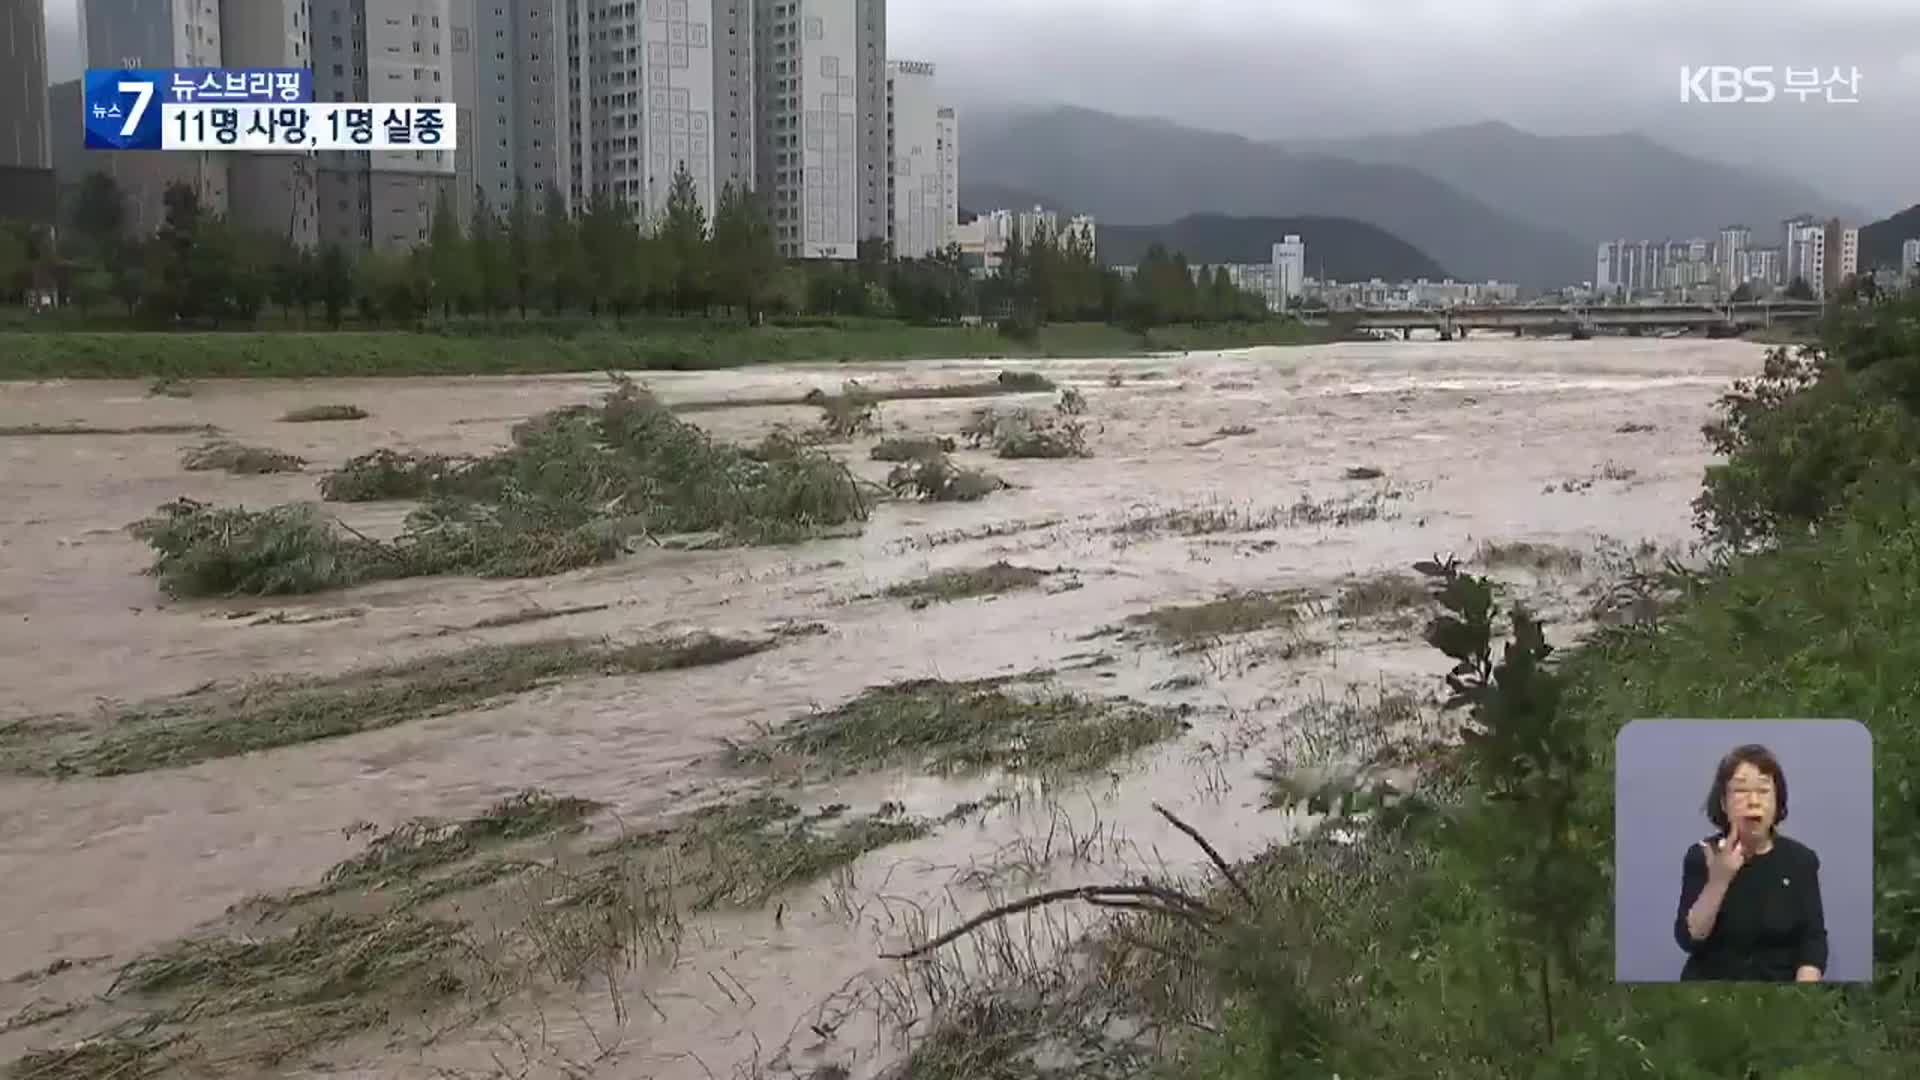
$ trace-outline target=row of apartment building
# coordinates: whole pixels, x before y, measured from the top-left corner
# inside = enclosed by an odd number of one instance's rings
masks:
[[[1716,241],[1612,241],[1598,246],[1594,290],[1598,294],[1632,298],[1662,296],[1683,299],[1730,294],[1742,286],[1765,293],[1803,279],[1819,296],[1829,293],[1859,271],[1859,230],[1834,218],[1822,224],[1807,216],[1783,221],[1780,246],[1754,246],[1752,229],[1738,225],[1722,229]]]
[[[502,211],[523,191],[538,205],[555,195],[574,213],[599,193],[616,194],[645,219],[660,213],[676,171],[686,167],[710,216],[725,184],[754,188],[764,197],[782,254],[795,258],[853,259],[862,240],[884,239],[903,255],[924,254],[954,243],[958,214],[958,116],[938,95],[934,65],[886,58],[886,0],[82,0],[87,67],[311,67],[318,100],[456,103],[457,149],[284,155],[87,152],[61,172],[109,171],[128,194],[135,228],[158,227],[165,187],[183,181],[196,186],[206,204],[307,247],[321,242],[405,249],[427,238],[433,209],[444,195],[466,221],[482,203]],[[63,128],[46,135],[47,118],[79,128],[80,86],[72,82],[41,98],[40,141],[59,146]],[[0,24],[0,33],[41,38],[37,83],[45,85],[44,28],[37,0],[0,0],[8,18],[32,17],[38,29]],[[33,127],[34,101],[8,97],[0,133]]]

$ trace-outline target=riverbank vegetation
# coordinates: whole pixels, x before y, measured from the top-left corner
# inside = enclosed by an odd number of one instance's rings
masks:
[[[510,207],[481,207],[464,223],[443,198],[428,236],[410,251],[301,250],[281,237],[251,233],[204,206],[185,184],[168,189],[164,222],[151,237],[130,228],[123,194],[110,176],[95,173],[77,187],[59,249],[43,238],[0,287],[0,301],[37,279],[63,299],[61,308],[22,319],[0,353],[0,378],[99,376],[192,377],[467,374],[701,368],[760,362],[983,356],[1090,356],[1332,340],[1334,332],[1269,315],[1263,299],[1235,287],[1222,272],[1196,276],[1180,255],[1155,247],[1131,278],[1101,266],[1078,236],[1033,235],[1012,243],[994,274],[976,275],[957,246],[920,258],[895,258],[881,242],[864,242],[855,261],[786,262],[778,255],[770,222],[754,196],[726,189],[709,220],[689,176],[679,176],[658,219],[643,228],[615,198],[604,195],[569,214],[555,190],[538,206],[524,196]]]
[[[1465,737],[1395,753],[1428,762],[1424,778],[1409,795],[1353,785],[1331,794],[1276,782],[1278,801],[1335,810],[1312,838],[1232,866],[1196,901],[1123,917],[1085,949],[1070,979],[1057,964],[1003,987],[954,997],[914,1058],[912,1076],[1045,1076],[1034,1046],[1071,1046],[1073,1076],[1132,1075],[1144,1055],[1164,1074],[1197,1080],[1346,1076],[1386,1078],[1585,1077],[1802,1077],[1896,1075],[1920,1058],[1920,808],[1910,778],[1920,766],[1920,637],[1909,614],[1920,597],[1920,336],[1920,304],[1873,303],[1832,322],[1818,350],[1775,354],[1764,375],[1735,386],[1706,433],[1727,459],[1709,470],[1696,508],[1713,556],[1705,570],[1668,569],[1637,618],[1571,643],[1451,560],[1419,564],[1439,613],[1425,630]],[[1615,984],[1612,979],[1613,740],[1631,717],[1857,717],[1875,736],[1875,980],[1847,989]],[[1164,1039],[1148,1052],[1115,1030]]]

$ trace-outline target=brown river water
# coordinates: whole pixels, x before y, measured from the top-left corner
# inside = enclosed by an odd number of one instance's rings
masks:
[[[56,382],[0,386],[0,425],[213,423],[237,440],[304,455],[307,473],[246,478],[179,468],[190,435],[0,437],[0,720],[164,695],[257,675],[326,673],[485,642],[658,630],[759,631],[784,620],[821,621],[831,632],[719,667],[620,679],[578,679],[479,709],[343,738],[127,777],[57,781],[0,776],[0,978],[66,957],[126,959],[204,925],[247,895],[304,886],[365,844],[349,827],[469,814],[528,786],[603,801],[633,826],[725,784],[708,759],[718,743],[901,677],[963,679],[1060,666],[1105,649],[1117,663],[1062,672],[1065,685],[1191,707],[1192,730],[1099,780],[1046,792],[864,858],[848,874],[796,890],[783,909],[698,917],[674,958],[636,965],[617,986],[545,1001],[537,1046],[489,1026],[404,1050],[378,1038],[336,1048],[306,1066],[338,1076],[563,1075],[563,1058],[610,1078],[799,1075],[830,1062],[867,1077],[899,1055],[886,1022],[825,1018],[831,996],[902,969],[877,957],[923,920],[937,928],[1041,883],[1115,880],[1144,866],[1196,874],[1204,860],[1150,808],[1162,801],[1236,858],[1289,835],[1301,819],[1265,809],[1257,770],[1294,711],[1313,700],[1436,685],[1445,665],[1407,632],[1347,631],[1323,654],[1278,661],[1242,643],[1186,656],[1086,636],[1147,608],[1244,588],[1319,587],[1489,541],[1684,545],[1706,452],[1699,431],[1713,400],[1763,358],[1753,344],[1701,340],[1483,341],[1350,344],[1115,360],[964,361],[649,374],[642,381],[670,403],[799,393],[853,376],[874,387],[981,381],[1004,369],[1037,369],[1085,394],[1092,459],[1000,462],[961,452],[1016,485],[973,505],[882,504],[862,535],[788,548],[706,551],[651,548],[612,565],[533,581],[407,580],[290,602],[167,602],[141,573],[149,554],[123,527],[176,496],[253,506],[313,498],[317,473],[373,446],[476,453],[502,444],[515,421],[601,393],[602,377],[197,383],[191,399],[148,397],[144,383]],[[1128,518],[1185,507],[1266,509],[1392,490],[1382,520],[1191,537],[1113,533]],[[998,559],[1070,571],[1079,585],[927,607],[864,597],[893,582]],[[806,792],[865,808],[890,799],[933,818],[1002,784],[884,773]],[[812,410],[754,406],[688,414],[720,437],[751,439],[778,422],[809,422]],[[882,406],[885,426],[954,433],[979,401],[903,400]],[[502,630],[465,630],[489,615],[586,603],[608,610]],[[373,414],[359,423],[281,424],[289,407],[356,402]],[[1525,580],[1551,612],[1572,619],[1579,580]],[[404,505],[334,508],[370,534],[397,529]],[[882,478],[863,441],[847,448],[856,472]],[[19,1032],[0,1038],[0,1059],[46,1040]],[[262,625],[235,612],[339,616]],[[997,405],[1050,405],[1049,394],[996,398]],[[1356,464],[1384,470],[1377,482],[1345,479]],[[1198,686],[1159,690],[1173,675],[1196,675]],[[1027,876],[983,872],[1024,860]],[[0,989],[0,1013],[22,1004]]]

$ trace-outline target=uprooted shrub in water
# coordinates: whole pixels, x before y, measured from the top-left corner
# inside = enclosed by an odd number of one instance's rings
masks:
[[[320,491],[325,501],[360,502],[425,498],[439,488],[444,490],[462,470],[472,464],[472,459],[433,454],[407,453],[382,448],[352,458],[320,480]]]
[[[998,411],[987,406],[975,411],[962,433],[972,447],[992,446],[999,457],[1007,459],[1053,459],[1091,456],[1087,443],[1084,424],[1063,411],[1044,413],[1037,410]]]
[[[299,471],[305,466],[305,460],[295,455],[266,448],[249,446],[227,440],[214,440],[189,450],[182,455],[182,467],[190,471],[210,471],[219,470],[241,475],[253,475]]]
[[[887,487],[898,496],[911,497],[932,502],[965,502],[976,501],[1007,486],[1003,480],[984,472],[959,467],[944,454],[898,465],[888,474]]]
[[[330,490],[344,494],[423,489],[428,502],[410,515],[399,537],[379,542],[336,523],[313,507],[283,506],[257,512],[178,500],[132,529],[157,552],[152,571],[173,596],[307,593],[376,579],[450,573],[507,576],[544,575],[617,558],[634,537],[712,531],[735,543],[776,543],[804,539],[820,529],[866,519],[867,503],[847,470],[822,451],[789,441],[773,452],[754,453],[714,441],[627,380],[599,405],[559,409],[516,426],[511,449],[466,463],[365,455],[357,468],[334,474]]]
[[[956,442],[953,438],[938,436],[905,436],[884,439],[871,450],[871,460],[887,462],[906,462],[932,459],[956,450]]]
[[[848,380],[839,395],[830,395],[816,388],[808,393],[804,400],[820,409],[822,413],[820,424],[823,437],[840,441],[878,432],[879,398],[855,380]]]

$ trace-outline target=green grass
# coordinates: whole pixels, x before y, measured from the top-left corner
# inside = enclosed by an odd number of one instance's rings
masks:
[[[620,332],[609,328],[568,335],[515,336],[508,320],[499,334],[419,333],[396,331],[240,331],[216,333],[0,331],[0,379],[163,376],[173,378],[494,375],[633,370],[700,370],[762,363],[858,361],[979,357],[1095,357],[1275,344],[1307,344],[1336,339],[1328,330],[1278,322],[1207,327],[1162,327],[1143,336],[1102,324],[1050,324],[1030,344],[1013,341],[992,328],[916,327],[876,320],[847,328],[753,328],[716,321],[657,319]]]
[[[997,769],[1030,772],[1086,772],[1104,768],[1125,755],[1186,730],[1177,711],[1150,707],[1122,698],[1096,698],[1017,684],[1017,679],[992,679],[964,682],[924,679],[873,687],[835,709],[798,717],[755,740],[733,746],[731,757],[738,766],[790,767],[832,775],[900,765],[946,775]]]
[[[174,767],[387,727],[450,711],[471,708],[564,678],[633,675],[721,663],[774,648],[785,634],[752,640],[700,635],[625,644],[570,638],[480,647],[331,676],[266,680],[234,689],[214,689],[114,708],[88,719],[34,717],[0,728],[0,770],[59,777],[120,775]]]

